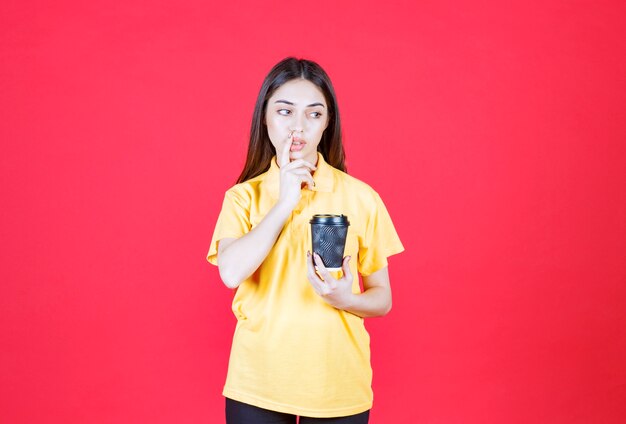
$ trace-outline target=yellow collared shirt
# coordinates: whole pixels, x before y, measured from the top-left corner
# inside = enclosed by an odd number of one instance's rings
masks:
[[[331,166],[318,154],[317,169],[313,176],[316,184],[313,190],[303,188],[301,199],[286,222],[276,242],[259,268],[239,286],[233,300],[232,309],[237,321],[223,396],[270,410],[311,417],[335,417],[355,414],[371,409],[373,397],[371,388],[372,372],[370,362],[369,337],[361,317],[328,305],[313,289],[307,278],[307,251],[312,251],[309,219],[316,214],[344,214],[350,222],[344,256],[353,256],[350,265],[354,277],[353,292],[360,293],[357,271],[365,277],[387,266],[387,258],[404,250],[388,213],[380,197],[370,186]],[[224,238],[239,238],[256,226],[278,200],[280,171],[274,156],[267,172],[227,190],[206,259],[217,266],[217,243]]]

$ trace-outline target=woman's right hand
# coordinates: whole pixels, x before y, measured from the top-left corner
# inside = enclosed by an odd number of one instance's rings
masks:
[[[289,206],[293,210],[300,200],[301,196],[302,183],[305,183],[311,190],[315,184],[311,171],[317,169],[314,165],[302,159],[297,159],[290,162],[290,151],[293,140],[293,132],[290,132],[286,141],[277,158],[280,169],[280,191],[279,202]]]

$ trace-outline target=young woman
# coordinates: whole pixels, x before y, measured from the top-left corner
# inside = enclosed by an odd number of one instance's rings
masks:
[[[387,258],[404,250],[381,198],[371,187],[346,173],[338,106],[330,79],[321,67],[312,61],[287,58],[274,66],[263,82],[254,111],[246,163],[237,183],[227,191],[206,259],[218,267],[224,285],[236,290],[232,306],[237,322],[223,394],[226,398],[226,416],[228,424],[259,423],[295,423],[298,415],[301,423],[367,423],[372,402],[369,338],[362,318],[386,315],[392,306]],[[350,221],[342,271],[330,273],[318,256],[311,254],[310,218],[316,214],[344,214]],[[358,273],[362,276],[363,290],[359,286]]]

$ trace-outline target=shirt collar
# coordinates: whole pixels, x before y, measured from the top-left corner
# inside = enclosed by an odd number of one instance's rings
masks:
[[[313,175],[313,177],[315,184],[312,191],[323,192],[332,192],[334,187],[334,178],[332,166],[327,163],[320,152],[317,152],[318,158],[316,169]],[[276,156],[273,156],[270,167],[263,179],[263,186],[273,198],[278,199],[280,190],[280,169],[277,164],[276,160]],[[308,190],[308,186],[305,186],[304,190]]]

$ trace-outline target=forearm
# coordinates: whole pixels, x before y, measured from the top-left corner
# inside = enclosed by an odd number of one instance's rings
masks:
[[[218,264],[220,275],[225,285],[231,288],[236,288],[246,279],[255,272],[267,256],[279,235],[291,212],[290,207],[278,202],[267,214],[258,225],[245,235],[233,241],[218,253]]]
[[[388,287],[374,286],[361,293],[355,294],[352,295],[346,305],[340,308],[364,318],[369,317],[384,316],[390,311],[392,304],[391,291]]]

